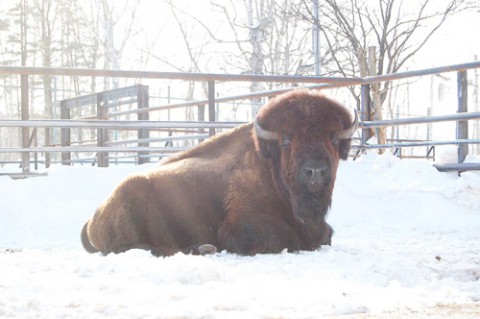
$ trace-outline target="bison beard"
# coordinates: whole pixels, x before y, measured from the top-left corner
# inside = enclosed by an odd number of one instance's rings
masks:
[[[296,200],[293,206],[293,210],[295,218],[302,224],[306,225],[317,224],[325,219],[327,213],[330,206],[330,198],[324,195],[325,196],[316,196],[312,194],[306,192],[302,192],[299,200]]]
[[[312,249],[316,248],[314,243],[318,243],[320,245],[331,245],[331,238],[333,231],[329,225],[325,222],[325,218],[330,207],[330,197],[328,197],[328,193],[325,192],[321,198],[305,192],[301,200],[299,200],[297,205],[293,208],[295,216],[305,236],[312,244]]]
[[[244,255],[252,255],[258,253],[277,253],[283,251],[312,250],[331,243],[332,229],[325,220],[330,204],[339,159],[347,160],[351,138],[358,124],[358,117],[352,122],[350,114],[344,107],[315,91],[297,90],[279,96],[269,101],[260,111],[254,123],[247,124],[213,138],[190,150],[171,157],[150,172],[131,176],[124,180],[98,209],[81,231],[82,244],[88,252],[117,253],[136,248],[150,250],[153,254],[161,256],[174,254],[178,252],[203,254],[223,250]]]

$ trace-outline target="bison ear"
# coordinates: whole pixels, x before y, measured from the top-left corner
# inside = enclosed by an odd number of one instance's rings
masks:
[[[342,160],[347,160],[348,158],[349,153],[351,144],[351,139],[341,139],[340,138],[338,147],[339,153],[339,155]]]
[[[280,153],[280,149],[279,149],[277,141],[269,140],[267,140],[259,138],[258,140],[258,144],[260,149],[261,154],[265,157],[274,159],[279,157]]]

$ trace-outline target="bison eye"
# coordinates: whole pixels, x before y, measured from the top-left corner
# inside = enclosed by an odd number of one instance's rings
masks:
[[[291,141],[291,137],[289,136],[284,136],[282,142],[283,147],[286,147],[290,145]]]
[[[309,168],[304,168],[303,171],[304,175],[306,175],[308,177],[312,177],[313,175],[313,170]]]
[[[339,140],[337,136],[332,136],[331,141],[332,139],[332,143],[335,145],[338,145],[339,144]]]

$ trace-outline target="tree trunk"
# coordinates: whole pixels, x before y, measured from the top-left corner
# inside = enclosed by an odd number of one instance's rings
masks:
[[[372,117],[375,121],[382,120],[382,105],[380,87],[380,83],[373,83],[370,90],[372,98]],[[368,72],[369,76],[377,76],[377,70],[376,66],[377,64],[376,51],[376,47],[370,46],[368,49]],[[386,144],[386,131],[385,127],[380,127],[375,129],[375,135],[379,144]],[[384,153],[384,149],[380,149],[377,151],[381,154]]]
[[[265,57],[263,51],[264,35],[267,22],[265,15],[264,5],[263,1],[258,2],[252,0],[248,0],[247,9],[247,14],[249,33],[249,40],[252,50],[249,62],[252,74],[263,74],[263,70]],[[252,99],[252,118],[254,118],[262,104],[261,98]],[[263,84],[260,82],[252,82],[250,86],[250,91],[255,92],[263,90]],[[259,6],[258,10],[256,10],[255,6]],[[257,15],[254,14],[258,11]]]
[[[27,22],[28,8],[28,0],[23,0],[21,4],[21,65],[26,67],[27,57],[27,32],[28,26]],[[21,75],[21,120],[29,120],[29,104],[28,85],[29,79],[28,75]],[[30,173],[30,153],[26,152],[22,154],[22,173]],[[22,144],[22,148],[26,148],[30,146],[29,143],[29,131],[30,131],[28,127],[21,127]]]
[[[43,0],[39,5],[41,20],[41,37],[43,61],[43,67],[51,67],[51,49],[52,35],[50,22],[51,20],[49,16],[51,8],[51,2]],[[52,94],[52,80],[50,75],[43,75],[44,95],[44,110],[46,118],[51,119],[53,118],[53,113],[52,104],[53,99]],[[50,146],[50,128],[45,128],[45,146]],[[50,153],[46,153],[45,156],[46,167],[50,167]]]

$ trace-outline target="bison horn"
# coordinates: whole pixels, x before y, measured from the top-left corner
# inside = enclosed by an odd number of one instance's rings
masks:
[[[270,131],[263,129],[259,123],[258,118],[259,117],[256,117],[254,122],[254,126],[256,134],[259,138],[267,140],[276,140],[278,137],[277,133],[275,132]]]
[[[357,110],[354,110],[355,116],[354,120],[351,126],[348,128],[338,133],[338,138],[341,139],[350,139],[356,131],[358,127],[359,123],[358,113]]]

